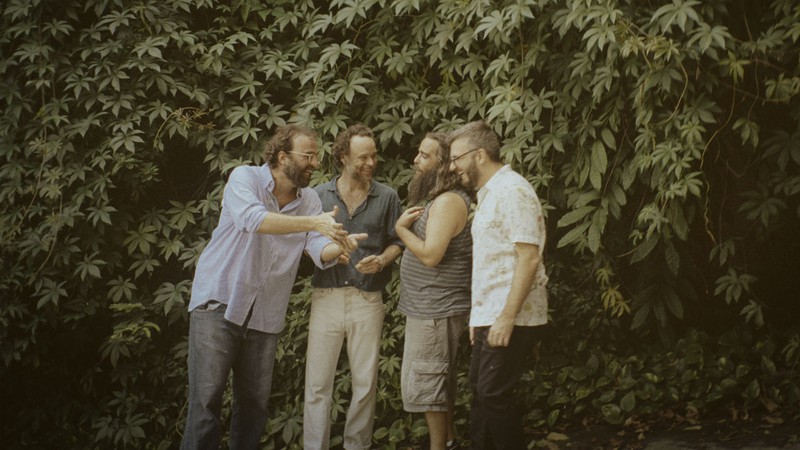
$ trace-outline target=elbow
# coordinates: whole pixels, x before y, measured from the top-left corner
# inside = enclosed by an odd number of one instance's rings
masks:
[[[270,225],[269,214],[268,212],[253,211],[247,214],[242,221],[242,231],[248,233],[268,234],[273,231]]]
[[[540,263],[542,258],[537,252],[526,258],[528,270],[530,271],[530,272],[535,274]]]
[[[437,267],[441,260],[441,257],[425,256],[427,257],[420,257],[419,259],[423,264],[425,266],[429,268]]]
[[[538,266],[542,259],[540,254],[538,252],[534,252],[530,259],[530,263],[535,266]]]

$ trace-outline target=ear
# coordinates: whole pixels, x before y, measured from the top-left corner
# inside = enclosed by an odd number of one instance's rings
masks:
[[[478,159],[478,163],[481,164],[481,165],[485,163],[488,158],[488,156],[486,153],[485,149],[481,148],[480,148],[476,151],[476,155]]]

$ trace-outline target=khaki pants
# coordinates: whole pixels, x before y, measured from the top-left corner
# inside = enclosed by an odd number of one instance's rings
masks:
[[[347,414],[344,436],[344,449],[369,449],[372,441],[379,353],[383,320],[385,312],[381,292],[366,292],[351,287],[339,288],[315,288],[312,294],[305,379],[304,429],[304,449],[328,449],[330,440],[331,406],[335,372],[341,349],[345,339],[352,380],[352,397]]]

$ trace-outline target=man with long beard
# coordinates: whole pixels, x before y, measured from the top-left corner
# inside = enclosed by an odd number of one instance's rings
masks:
[[[472,306],[470,317],[470,339],[473,343],[470,370],[470,384],[473,395],[470,430],[472,449],[527,449],[522,432],[522,412],[517,404],[514,389],[524,370],[527,361],[547,319],[547,278],[543,260],[546,233],[541,204],[531,184],[523,177],[501,162],[499,137],[486,122],[476,121],[465,125],[452,133],[450,143],[450,167],[459,177],[461,184],[477,191],[477,205],[471,227],[473,237]]]
[[[188,411],[181,449],[217,449],[221,440],[222,428],[221,408],[229,374],[233,372],[233,399],[230,435],[230,449],[257,449],[268,417],[268,406],[276,348],[301,256],[305,250],[318,267],[330,267],[338,258],[347,263],[349,253],[357,248],[355,240],[366,236],[349,236],[335,220],[336,210],[324,214],[318,195],[307,187],[312,171],[318,167],[316,134],[308,129],[295,126],[280,127],[264,148],[265,165],[259,166],[240,166],[233,170],[225,187],[219,222],[198,261],[191,294],[188,366],[189,378]]]
[[[470,277],[472,257],[472,241],[468,220],[470,196],[458,186],[457,177],[449,171],[449,149],[446,135],[439,133],[428,133],[420,144],[414,161],[415,175],[409,186],[409,205],[417,205],[425,200],[425,206],[414,206],[404,212],[395,226],[398,235],[406,246],[400,268],[401,284],[399,310],[407,316],[401,378],[401,391],[405,411],[424,413],[428,429],[431,450],[455,449],[454,404],[457,381],[456,356],[459,339],[465,327],[470,308]]]
[[[363,124],[349,126],[337,136],[332,148],[332,159],[342,174],[329,182],[315,187],[325,209],[338,208],[339,213],[335,218],[344,225],[345,231],[369,235],[351,255],[355,265],[339,265],[325,270],[317,269],[313,277],[306,369],[304,416],[304,449],[329,449],[331,402],[337,363],[345,339],[352,380],[352,397],[347,414],[343,440],[344,449],[370,449],[372,440],[380,344],[384,313],[382,292],[391,278],[391,265],[401,252],[401,243],[393,229],[401,210],[398,194],[388,186],[372,180],[377,164],[377,149],[372,131]]]

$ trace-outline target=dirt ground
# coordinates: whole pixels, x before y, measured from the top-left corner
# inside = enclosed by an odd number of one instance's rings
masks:
[[[724,419],[691,423],[668,422],[645,424],[628,424],[628,426],[614,426],[602,424],[595,424],[581,429],[565,430],[538,435],[534,433],[535,447],[551,450],[572,449],[605,450],[610,449],[674,450],[702,449],[707,450],[740,449],[766,450],[779,449],[800,449],[800,420],[794,417],[788,420],[763,419],[732,422]]]
[[[644,422],[630,421],[622,425],[612,425],[604,423],[594,423],[583,426],[565,426],[555,431],[540,429],[526,429],[526,434],[530,440],[529,449],[564,450],[726,450],[734,449],[745,450],[759,450],[800,449],[800,411],[789,413],[785,412],[755,417],[740,417],[706,418],[702,420],[685,415],[664,414],[663,419]],[[399,446],[403,450],[427,450],[427,442],[416,442],[408,446]],[[468,442],[461,441],[462,449],[469,449]]]

